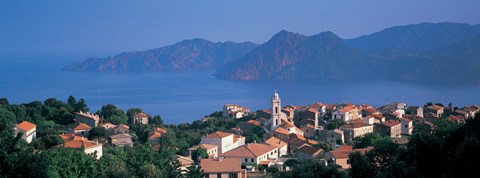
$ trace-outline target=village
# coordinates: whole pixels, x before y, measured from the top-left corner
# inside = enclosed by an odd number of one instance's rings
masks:
[[[303,106],[283,105],[279,94],[276,90],[271,98],[271,108],[253,112],[247,107],[234,104],[227,104],[223,106],[222,117],[238,121],[236,127],[222,131],[216,131],[202,136],[198,144],[188,149],[188,153],[183,155],[176,154],[171,157],[181,164],[180,171],[187,174],[189,166],[198,166],[207,177],[252,177],[265,175],[267,168],[273,168],[279,171],[288,171],[292,168],[286,163],[290,160],[302,161],[317,160],[326,165],[338,165],[341,169],[346,170],[350,168],[349,157],[350,153],[357,152],[363,154],[375,148],[371,146],[360,148],[353,147],[364,136],[371,134],[376,134],[391,138],[393,142],[401,147],[406,147],[414,128],[420,125],[434,129],[436,121],[443,120],[459,124],[464,123],[475,116],[480,110],[480,105],[467,106],[460,108],[449,105],[429,103],[423,106],[410,106],[405,103],[399,102],[388,103],[383,106],[375,107],[365,104],[358,105],[349,103],[337,104],[324,104],[319,102]],[[80,111],[75,114],[75,123],[70,126],[68,132],[58,135],[65,141],[58,147],[62,147],[80,150],[86,154],[94,154],[98,160],[102,157],[104,145],[116,147],[134,147],[137,143],[136,138],[130,134],[130,125],[106,123],[99,115]],[[14,126],[15,133],[22,133],[22,137],[28,144],[36,139],[36,125],[26,120]],[[168,128],[154,127],[148,132],[147,143],[157,150],[161,148],[162,136],[168,132]],[[99,126],[105,128],[109,139],[88,139],[91,129]],[[152,117],[142,112],[134,114],[130,124],[144,125],[150,122]],[[251,142],[247,141],[246,136],[254,133],[263,133],[261,137]],[[199,150],[205,151],[208,156],[197,158]],[[204,117],[201,122],[209,121],[210,117]]]

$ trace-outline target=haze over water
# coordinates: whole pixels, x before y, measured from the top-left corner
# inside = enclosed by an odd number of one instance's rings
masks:
[[[387,81],[322,81],[308,81],[294,82],[290,81],[276,82],[239,82],[219,80],[215,79],[211,73],[185,73],[175,74],[153,73],[141,73],[137,74],[113,73],[66,72],[61,70],[62,66],[73,62],[71,57],[54,57],[31,57],[7,58],[3,57],[0,61],[0,96],[8,98],[11,103],[19,104],[38,100],[43,102],[45,99],[53,97],[65,102],[69,95],[75,96],[77,100],[81,98],[85,99],[91,111],[95,112],[102,106],[110,103],[125,110],[129,108],[138,107],[143,109],[150,115],[161,115],[166,123],[189,123],[213,112],[222,110],[224,104],[232,103],[247,106],[253,111],[270,108],[270,98],[274,90],[278,90],[281,97],[283,106],[290,104],[297,105],[307,105],[315,102],[330,103],[339,103],[348,102],[356,104],[369,104],[378,106],[395,101],[405,102],[410,105],[422,105],[430,101],[446,104],[450,102],[457,106],[463,106],[480,103],[478,93],[480,86],[458,86],[454,84],[442,85],[425,85]]]

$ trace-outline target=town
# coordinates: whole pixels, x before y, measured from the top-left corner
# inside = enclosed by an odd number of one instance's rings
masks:
[[[175,126],[164,124],[159,116],[150,116],[138,108],[131,109],[126,113],[112,105],[105,106],[97,113],[89,113],[84,102],[77,102],[71,97],[65,107],[70,107],[74,114],[70,120],[53,122],[64,123],[65,128],[54,130],[52,135],[46,134],[46,120],[39,120],[18,118],[18,105],[9,105],[7,99],[2,99],[2,107],[9,108],[2,110],[1,118],[6,119],[8,110],[12,110],[18,123],[13,125],[11,136],[21,137],[27,144],[35,145],[33,149],[38,151],[39,139],[43,139],[43,149],[49,144],[51,149],[64,148],[89,155],[98,161],[105,159],[106,152],[115,152],[115,149],[126,149],[138,147],[155,151],[174,150],[167,158],[174,161],[177,176],[195,177],[195,175],[203,177],[265,177],[295,171],[295,164],[314,161],[323,166],[334,166],[340,173],[354,170],[350,159],[353,153],[363,155],[375,149],[375,142],[388,141],[396,145],[401,149],[406,149],[415,129],[419,127],[435,130],[438,123],[447,122],[454,125],[463,125],[474,118],[480,110],[480,105],[458,107],[429,102],[422,106],[413,106],[400,102],[392,102],[379,107],[374,107],[367,104],[325,104],[318,102],[303,106],[283,105],[279,92],[275,91],[270,99],[271,108],[251,112],[248,107],[232,104],[225,104],[222,111],[216,112],[190,124],[182,124]],[[42,137],[37,134],[37,124],[42,124]],[[60,138],[55,141],[46,141],[47,135],[55,137]],[[171,177],[165,173],[153,176]],[[184,144],[174,138],[188,140]],[[61,101],[55,101],[53,105],[62,105]],[[45,101],[45,106],[52,102]]]

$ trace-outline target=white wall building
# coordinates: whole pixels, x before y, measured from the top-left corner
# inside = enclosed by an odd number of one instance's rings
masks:
[[[200,144],[209,144],[216,145],[218,146],[218,150],[220,154],[228,151],[243,145],[245,144],[245,137],[243,137],[239,135],[235,135],[231,133],[228,133],[218,131],[201,138],[201,140]]]
[[[36,137],[36,125],[27,121],[24,121],[14,127],[15,133],[15,137],[18,133],[22,133],[22,138],[25,139],[27,143],[31,143]]]

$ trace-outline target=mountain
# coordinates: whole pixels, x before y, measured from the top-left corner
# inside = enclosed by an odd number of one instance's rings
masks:
[[[256,47],[258,45],[248,42],[241,43],[227,42],[222,42],[215,43],[202,39],[195,39],[182,41],[172,45],[144,51],[129,52],[125,52],[112,57],[102,58],[90,58],[78,63],[64,67],[63,69],[69,71],[87,71],[110,72],[138,72],[159,71],[163,72],[186,71],[199,71],[214,70],[231,61],[236,60]]]
[[[480,25],[472,25],[460,23],[425,23],[391,27],[378,32],[352,39],[346,40],[346,43],[353,47],[367,51],[380,51],[393,48],[405,49],[424,50],[432,49],[455,43],[472,37],[476,35],[480,34]]]
[[[311,36],[307,36],[282,30],[265,43],[259,46],[238,60],[229,63],[216,72],[216,77],[220,79],[233,80],[267,80],[286,79],[299,80],[346,79],[350,78],[367,80],[372,79],[381,79],[425,83],[448,83],[452,84],[469,83],[480,84],[480,34],[445,46],[427,50],[403,49],[389,49],[378,52],[365,52],[350,46],[332,32],[325,32]]]
[[[238,60],[230,63],[223,67],[216,73],[216,77],[220,79],[235,80],[257,80],[280,79],[308,79],[350,77],[356,74],[365,70],[355,65],[366,64],[373,62],[368,57],[357,50],[345,44],[343,40],[331,32],[324,32],[311,36],[305,36],[301,34],[289,32],[282,30],[265,43],[259,46]]]

